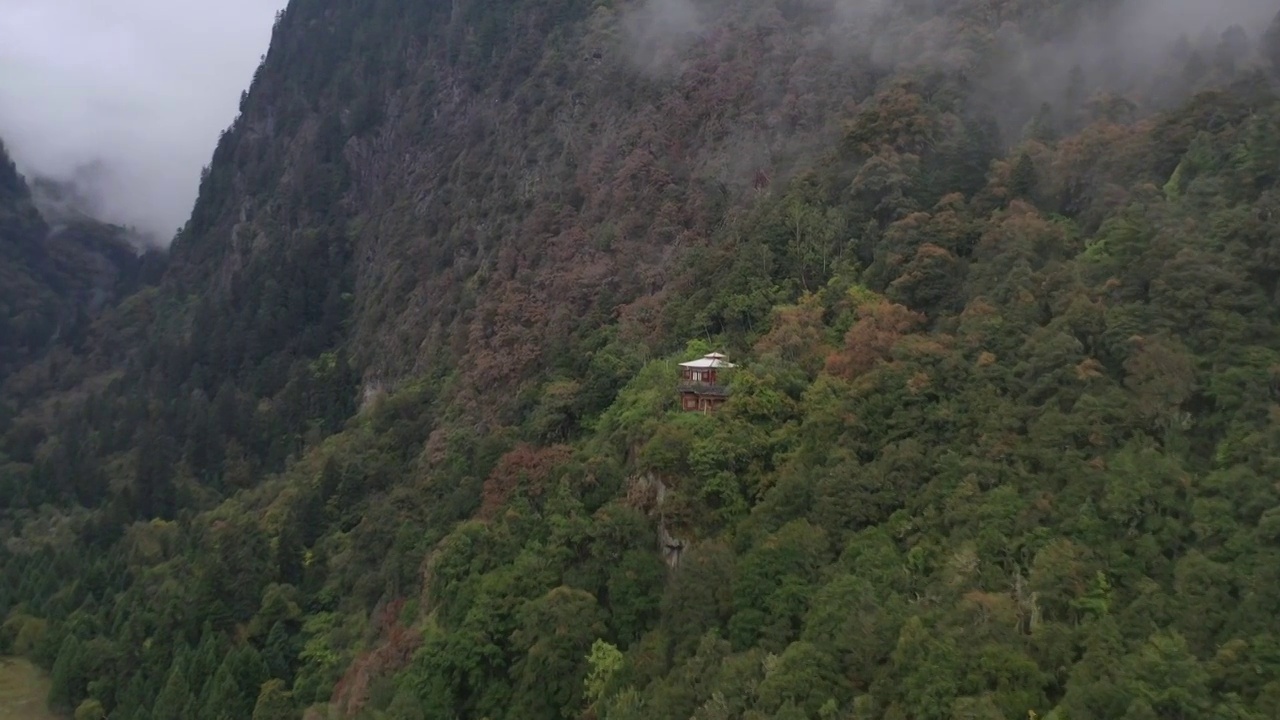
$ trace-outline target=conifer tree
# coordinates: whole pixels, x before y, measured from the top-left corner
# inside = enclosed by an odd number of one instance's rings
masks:
[[[196,700],[187,679],[185,670],[182,663],[176,663],[171,670],[164,686],[157,698],[151,714],[154,720],[186,720],[192,717],[196,706]]]
[[[208,696],[201,699],[200,718],[204,720],[242,720],[253,715],[255,703],[263,683],[269,678],[267,668],[256,648],[246,645],[234,649],[228,653],[210,681]]]
[[[273,623],[263,645],[262,657],[272,677],[287,680],[292,678],[292,665],[295,655],[290,632],[283,620]]]
[[[1030,198],[1035,187],[1036,173],[1034,162],[1027,152],[1021,152],[1019,156],[1009,179],[1009,189],[1015,196],[1023,198]]]
[[[85,682],[86,657],[82,641],[73,634],[68,634],[63,640],[52,670],[51,684],[48,697],[49,704],[55,708],[70,709],[75,708],[83,697]]]

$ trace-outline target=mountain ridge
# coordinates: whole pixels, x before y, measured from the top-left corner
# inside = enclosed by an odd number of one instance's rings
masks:
[[[0,351],[0,386],[12,372],[39,359],[61,345],[81,350],[82,338],[90,322],[113,304],[134,292],[144,283],[144,276],[154,277],[156,256],[143,254],[128,229],[101,223],[82,211],[73,214],[52,212],[47,200],[56,185],[44,179],[37,183],[38,192],[34,194],[0,142],[0,249],[5,265],[0,283]]]

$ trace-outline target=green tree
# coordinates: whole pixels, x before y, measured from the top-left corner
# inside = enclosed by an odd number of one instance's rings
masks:
[[[424,711],[421,702],[415,693],[406,687],[401,687],[396,693],[387,709],[388,720],[427,720],[427,716]]]
[[[1028,153],[1024,151],[1019,154],[1011,172],[1009,182],[1009,190],[1016,197],[1031,200],[1036,187],[1036,168],[1034,162]]]
[[[845,697],[845,683],[841,675],[839,663],[830,655],[811,643],[801,641],[791,644],[778,658],[758,688],[758,708],[767,713],[778,711],[789,703],[803,710],[802,716],[815,717],[823,707],[834,701],[838,703]]]
[[[298,715],[292,703],[292,696],[286,689],[284,682],[278,679],[272,679],[262,684],[252,714],[252,720],[294,720]]]
[[[67,634],[62,641],[52,668],[48,701],[51,706],[67,710],[74,709],[84,697],[86,679],[85,674],[90,662],[83,642],[73,634]]]
[[[520,611],[521,623],[511,639],[524,655],[514,665],[515,692],[513,701],[521,716],[532,718],[573,718],[580,709],[585,677],[588,670],[588,653],[594,642],[605,632],[604,617],[593,596],[583,591],[562,586],[526,604]]]
[[[101,702],[94,699],[85,699],[76,709],[74,715],[74,720],[105,720],[107,714]]]
[[[156,699],[150,715],[155,720],[183,720],[194,717],[197,706],[196,700],[186,676],[186,672],[181,664],[175,664],[170,672],[163,688]]]
[[[590,654],[587,659],[590,669],[585,680],[584,695],[587,702],[593,704],[599,701],[604,695],[611,681],[623,664],[623,655],[616,647],[598,638],[592,645]]]
[[[203,691],[200,700],[200,716],[202,720],[230,720],[253,716],[255,699],[259,696],[263,684],[269,679],[268,670],[257,650],[251,646],[245,645],[231,649],[227,654],[210,680],[207,695]]]

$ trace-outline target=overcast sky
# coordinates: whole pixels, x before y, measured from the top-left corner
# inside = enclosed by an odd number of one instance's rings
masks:
[[[234,120],[241,91],[247,88],[261,56],[266,52],[274,16],[287,0],[0,0],[0,134],[24,171],[65,176],[77,166],[100,159],[115,177],[104,191],[112,221],[130,223],[161,234],[164,243],[188,217],[202,167],[208,163],[219,133]]]

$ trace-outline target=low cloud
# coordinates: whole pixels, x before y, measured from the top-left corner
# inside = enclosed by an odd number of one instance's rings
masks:
[[[135,226],[165,244],[190,213],[202,167],[208,163],[220,132],[234,120],[240,98],[268,44],[274,16],[286,0],[5,0],[0,19],[0,133],[24,173],[78,181],[104,220]]]
[[[703,31],[703,10],[691,0],[645,0],[624,14],[622,20],[623,30],[629,40],[627,49],[635,66],[646,73],[662,73],[678,68],[681,56]]]
[[[906,4],[885,0],[771,0],[782,16],[794,24],[815,26],[831,49],[848,51],[884,67],[907,65],[958,66],[975,62],[974,52],[985,44],[987,51],[1015,52],[1007,58],[1029,73],[1051,64],[1099,66],[1110,72],[1148,72],[1168,60],[1172,44],[1184,35],[1195,45],[1216,44],[1222,33],[1234,24],[1255,40],[1277,14],[1275,0],[1122,0],[1090,6],[1065,3],[1031,12],[1018,11],[1015,4],[997,8],[977,0]],[[680,68],[680,59],[700,34],[729,22],[741,23],[761,4],[753,0],[632,0],[623,15],[622,29],[632,61],[643,70]],[[996,48],[975,39],[982,37],[996,42]]]
[[[1189,94],[1232,75],[1226,68],[1261,62],[1255,44],[1277,14],[1276,0],[1115,0],[1105,3],[995,4],[978,0],[939,0],[911,3],[877,0],[629,0],[621,25],[624,47],[637,70],[678,75],[698,38],[730,24],[751,24],[755,18],[773,28],[785,23],[789,32],[803,33],[809,52],[830,58],[827,73],[850,73],[869,67],[881,72],[914,68],[954,71],[971,83],[970,109],[995,118],[1008,139],[1015,139],[1047,103],[1059,124],[1069,128],[1085,102],[1104,90],[1134,98],[1148,110],[1178,103]],[[758,92],[771,95],[775,88],[762,86]]]

